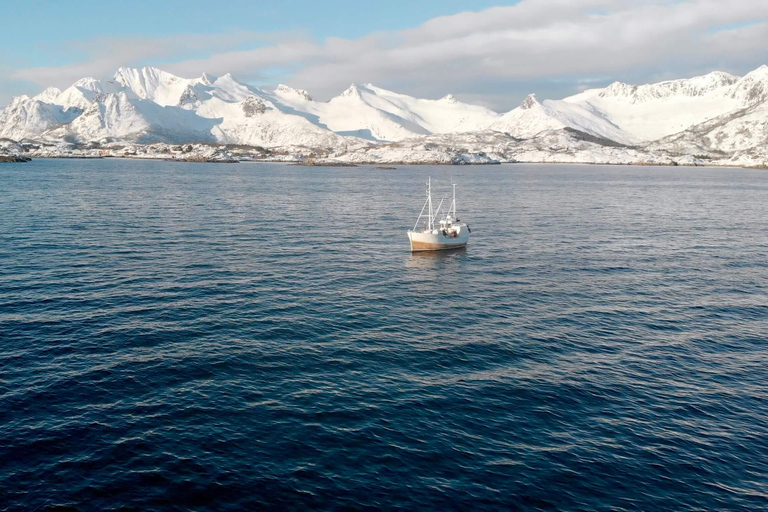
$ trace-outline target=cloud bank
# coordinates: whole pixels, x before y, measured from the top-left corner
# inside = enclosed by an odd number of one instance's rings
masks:
[[[319,42],[304,34],[263,34],[244,31],[232,34],[207,34],[153,39],[141,38],[75,42],[81,50],[87,48],[87,58],[75,65],[18,69],[9,74],[12,80],[25,80],[41,86],[55,85],[63,87],[84,76],[106,77],[120,66],[154,65],[183,76],[231,73],[240,79],[260,84],[283,82],[306,89],[321,100],[337,94],[352,82],[371,83],[402,92],[429,97],[440,97],[449,93],[505,111],[526,92],[544,92],[552,96],[572,94],[588,85],[619,79],[641,81],[694,75],[717,69],[739,73],[768,62],[768,3],[749,0],[586,0],[524,0],[515,5],[436,18],[409,30],[377,32],[358,39],[329,38]]]

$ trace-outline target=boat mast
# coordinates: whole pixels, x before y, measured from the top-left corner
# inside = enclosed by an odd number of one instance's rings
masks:
[[[453,188],[453,205],[452,203],[453,209],[453,217],[455,220],[456,216],[456,196],[455,192],[456,184],[454,183],[452,184]]]
[[[428,228],[430,231],[434,229],[434,220],[432,208],[431,185],[431,175],[428,179],[428,193],[429,215],[429,219]]]

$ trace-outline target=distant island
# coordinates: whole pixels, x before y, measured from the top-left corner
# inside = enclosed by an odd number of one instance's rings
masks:
[[[742,77],[716,72],[698,77],[637,86],[617,82],[604,89],[592,89],[564,99],[540,101],[531,94],[516,108],[504,114],[461,102],[451,94],[439,99],[419,99],[370,85],[353,85],[329,102],[315,101],[308,92],[282,85],[269,92],[237,81],[231,74],[185,79],[155,68],[120,68],[110,81],[82,78],[64,91],[51,87],[35,96],[16,96],[0,113],[0,155],[5,161],[41,157],[108,157],[173,159],[183,161],[259,161],[310,162],[314,165],[371,164],[481,164],[529,162],[665,165],[768,166],[768,67],[763,66]]]

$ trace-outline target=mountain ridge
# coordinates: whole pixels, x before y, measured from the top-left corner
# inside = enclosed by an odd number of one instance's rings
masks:
[[[230,74],[182,78],[157,68],[119,68],[111,80],[102,81],[86,76],[62,91],[51,86],[35,96],[17,96],[0,113],[0,137],[16,141],[33,140],[48,143],[88,144],[213,143],[249,145],[270,148],[305,147],[327,155],[345,151],[376,147],[417,147],[422,137],[432,137],[440,143],[468,140],[463,134],[499,132],[510,141],[551,139],[556,132],[559,142],[571,140],[575,146],[609,140],[611,147],[631,147],[648,152],[659,151],[684,157],[705,153],[734,155],[747,150],[761,158],[768,131],[768,66],[762,66],[741,77],[717,71],[701,76],[642,85],[615,82],[603,89],[592,89],[558,100],[539,100],[531,94],[518,107],[504,113],[461,102],[450,93],[439,99],[422,99],[380,88],[372,84],[353,85],[328,101],[315,101],[309,92],[282,84],[270,91],[239,82]]]

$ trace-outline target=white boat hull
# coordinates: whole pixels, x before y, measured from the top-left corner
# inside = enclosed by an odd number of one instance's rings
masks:
[[[408,231],[408,235],[412,252],[448,250],[465,247],[468,241],[469,233],[466,228],[458,230],[456,237],[446,236],[439,230],[417,232],[413,231]]]

